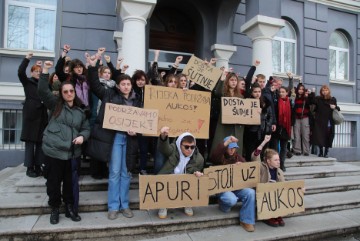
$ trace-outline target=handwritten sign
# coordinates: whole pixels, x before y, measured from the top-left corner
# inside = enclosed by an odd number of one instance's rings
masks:
[[[209,178],[209,195],[246,188],[255,187],[259,181],[260,171],[260,162],[248,162],[246,163],[214,166],[204,169],[204,175],[207,175]]]
[[[110,103],[106,103],[105,107],[105,111],[103,124],[103,128],[122,131],[126,131],[131,130],[137,133],[150,134],[156,134],[158,127],[158,110],[154,109],[146,109],[129,106],[123,105],[118,105]]]
[[[236,97],[221,97],[222,108],[222,124],[234,124],[257,125],[261,125],[261,111],[260,104],[259,100],[255,99],[244,99]]]
[[[297,213],[305,211],[304,198],[304,194],[302,190],[304,187],[304,183],[303,179],[298,181],[291,181],[272,183],[259,183],[256,188],[257,215],[259,220],[262,220],[271,218],[282,217],[290,214]]]
[[[169,134],[170,137],[175,137],[185,132],[189,132],[197,138],[208,139],[209,133],[210,110],[211,102],[211,93],[207,92],[190,90],[185,91],[181,89],[158,86],[147,85],[145,86],[144,105],[145,108],[154,109],[159,109],[158,133],[154,136],[160,135],[160,128],[164,126],[170,127]]]
[[[186,75],[189,79],[197,84],[202,86],[207,89],[212,90],[213,90],[222,73],[221,69],[206,63],[202,60],[192,55],[192,56],[185,67],[182,73]]]
[[[197,178],[194,174],[181,174],[179,175],[139,175],[139,189],[140,209],[144,210],[166,208],[191,207],[200,206],[207,206],[209,198],[207,189],[202,187],[208,187],[208,177]]]

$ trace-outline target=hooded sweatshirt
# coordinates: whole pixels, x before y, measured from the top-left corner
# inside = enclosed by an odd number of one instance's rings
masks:
[[[188,132],[184,132],[186,133],[181,134],[176,141],[176,146],[180,155],[180,159],[179,163],[174,170],[174,174],[185,174],[186,172],[186,166],[189,161],[195,150],[196,149],[193,149],[190,155],[186,157],[184,155],[181,150],[181,143],[182,139],[186,136],[191,136],[195,139],[194,140],[196,146],[196,140],[194,136],[190,133]]]

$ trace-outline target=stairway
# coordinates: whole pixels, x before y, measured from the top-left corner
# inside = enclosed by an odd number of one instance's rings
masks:
[[[130,200],[130,206],[134,211],[134,218],[128,219],[120,215],[118,219],[111,221],[107,219],[107,180],[95,180],[87,175],[80,177],[80,214],[83,220],[77,223],[65,218],[62,212],[59,225],[49,225],[49,216],[50,210],[47,204],[47,198],[44,178],[26,178],[24,167],[20,166],[15,168],[8,168],[0,172],[0,240],[116,240],[141,240],[145,238],[169,235],[179,232],[192,232],[195,236],[206,228],[210,232],[216,229],[220,234],[223,230],[236,228],[246,237],[245,231],[238,227],[238,206],[226,214],[219,211],[217,204],[212,204],[207,207],[194,207],[194,217],[188,217],[184,214],[182,209],[171,209],[168,214],[168,218],[164,220],[157,219],[157,210],[144,211],[138,209],[138,177],[134,176],[131,181]],[[291,227],[292,222],[296,223],[302,221],[308,224],[309,220],[327,219],[323,221],[330,222],[333,216],[347,212],[360,214],[360,165],[338,162],[333,158],[319,158],[315,156],[296,156],[286,160],[287,171],[286,180],[293,180],[304,179],[306,188],[305,203],[305,212],[293,215],[285,220],[287,224],[287,229],[302,229],[298,227]],[[328,224],[326,230],[318,228],[309,227],[311,231],[305,229],[302,233],[294,232],[281,236],[281,232],[269,232],[262,238],[256,237],[270,229],[261,222],[256,223],[257,231],[246,240],[308,240],[312,237],[321,237],[335,233],[353,232],[360,229],[360,220],[351,224],[346,223],[345,227],[337,225],[329,229],[332,225]],[[296,239],[293,233],[297,234]]]

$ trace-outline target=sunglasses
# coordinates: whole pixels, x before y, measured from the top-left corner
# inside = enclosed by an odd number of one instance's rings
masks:
[[[65,90],[61,93],[65,94],[69,94],[67,93],[73,94],[74,93],[74,89],[69,89],[71,90]]]
[[[192,150],[194,150],[196,146],[194,145],[181,145],[186,149],[184,150],[188,150],[190,148]]]

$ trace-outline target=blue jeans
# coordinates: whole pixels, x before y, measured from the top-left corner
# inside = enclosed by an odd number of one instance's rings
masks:
[[[220,210],[224,212],[229,212],[232,207],[235,206],[238,201],[242,201],[242,205],[240,211],[239,218],[241,222],[254,225],[255,223],[255,193],[254,189],[249,188],[245,188],[243,189],[230,192],[224,192],[219,194],[219,200]]]
[[[159,150],[156,150],[154,162],[154,174],[158,174],[159,170],[160,171],[164,164],[166,160],[165,154],[164,156]]]
[[[126,163],[126,154],[127,138],[125,134],[117,132],[115,136],[112,151],[111,159],[109,165],[109,170],[108,193],[108,211],[116,211],[124,209],[129,208],[129,191],[131,176],[129,172],[128,174]]]

